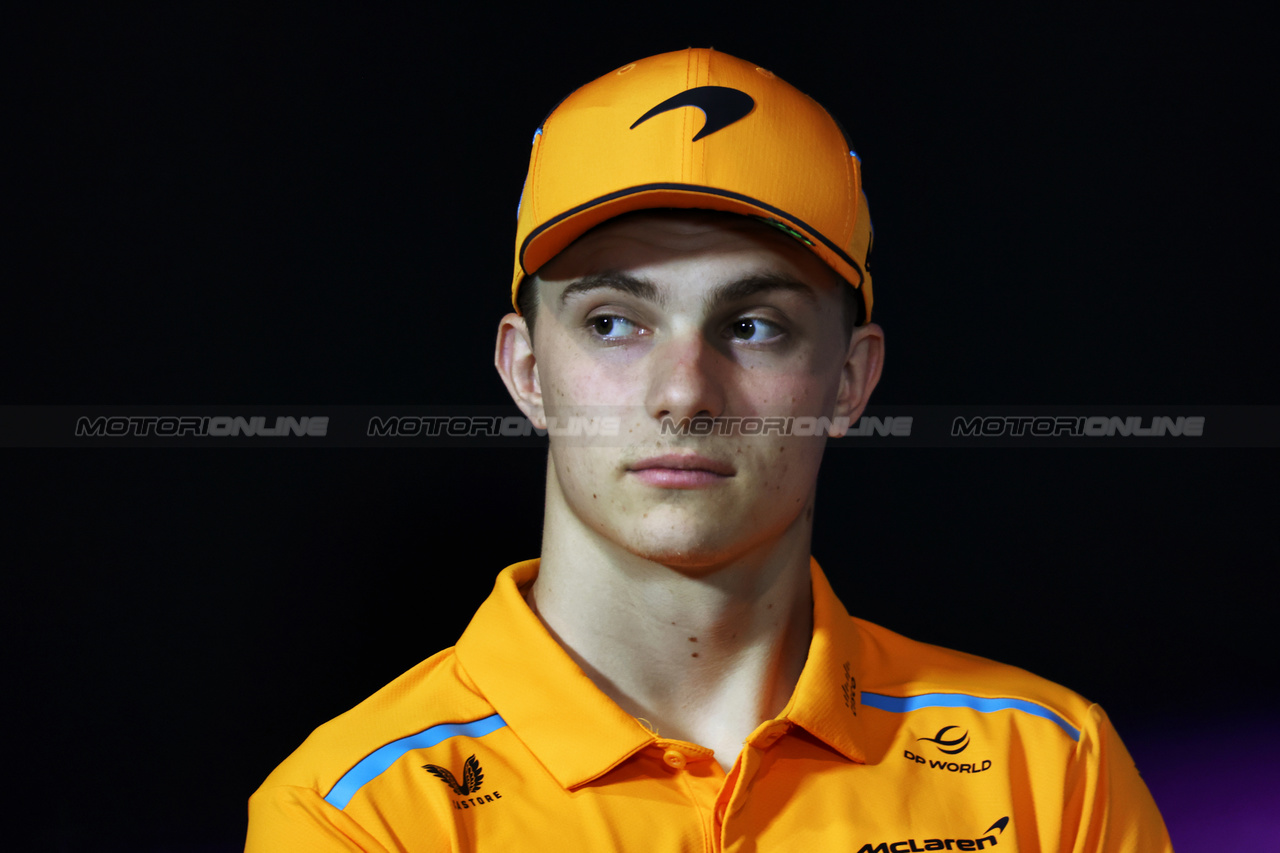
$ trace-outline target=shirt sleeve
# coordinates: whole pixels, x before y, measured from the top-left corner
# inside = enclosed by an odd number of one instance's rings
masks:
[[[1134,762],[1104,711],[1096,704],[1091,706],[1077,749],[1076,773],[1068,781],[1068,811],[1077,818],[1064,820],[1062,850],[1077,853],[1172,853],[1172,845],[1162,817]]]
[[[386,853],[386,849],[342,811],[330,805],[314,791],[306,788],[289,786],[278,786],[259,790],[249,800],[249,821],[245,852],[253,853]]]

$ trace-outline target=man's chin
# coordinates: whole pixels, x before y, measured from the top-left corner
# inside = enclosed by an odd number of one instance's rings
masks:
[[[809,541],[809,525],[802,512],[792,519],[775,517],[759,519],[759,524],[741,523],[729,526],[723,520],[743,517],[741,513],[699,511],[695,516],[671,506],[651,507],[642,521],[633,520],[631,525],[608,538],[633,555],[689,576],[705,576],[732,565],[795,548],[803,550],[807,561]]]
[[[634,555],[691,577],[708,575],[731,564],[744,555],[746,551],[741,542],[726,542],[721,536],[707,537],[663,537],[641,536],[630,542],[620,543]]]

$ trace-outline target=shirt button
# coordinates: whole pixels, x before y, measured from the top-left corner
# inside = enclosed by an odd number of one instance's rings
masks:
[[[686,756],[681,752],[675,749],[668,749],[664,754],[663,759],[668,765],[677,770],[681,770],[685,768],[687,761]]]

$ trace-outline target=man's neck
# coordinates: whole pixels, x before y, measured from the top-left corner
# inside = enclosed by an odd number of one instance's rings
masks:
[[[776,716],[789,700],[806,659],[812,631],[812,603],[809,569],[810,524],[807,511],[777,540],[708,569],[673,568],[635,555],[569,519],[559,518],[549,504],[539,576],[528,593],[528,601],[550,632],[601,690],[630,714],[650,722],[662,738],[690,741],[713,749],[726,771],[736,759],[743,741],[760,723]]]

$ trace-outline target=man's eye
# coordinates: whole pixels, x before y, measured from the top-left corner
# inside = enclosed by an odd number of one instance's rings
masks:
[[[733,322],[729,329],[730,336],[738,340],[757,343],[769,340],[781,334],[783,330],[774,324],[757,318],[745,318]]]
[[[594,333],[603,338],[610,339],[620,339],[633,336],[639,333],[638,327],[630,321],[622,317],[616,316],[599,316],[589,320],[589,326]]]

